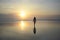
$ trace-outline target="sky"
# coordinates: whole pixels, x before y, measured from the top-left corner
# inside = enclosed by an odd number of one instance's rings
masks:
[[[41,18],[45,17],[49,17],[53,16],[60,15],[59,13],[60,11],[59,12],[60,8],[60,0],[0,0],[0,14],[12,14],[17,15],[22,13],[19,12],[23,10],[23,12],[24,10],[27,17],[25,18],[30,18],[31,20],[31,17],[37,16],[35,17],[39,18],[43,17]]]

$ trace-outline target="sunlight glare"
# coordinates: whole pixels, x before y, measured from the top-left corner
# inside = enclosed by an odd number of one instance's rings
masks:
[[[25,17],[25,12],[23,11],[22,10],[20,16],[23,17]]]

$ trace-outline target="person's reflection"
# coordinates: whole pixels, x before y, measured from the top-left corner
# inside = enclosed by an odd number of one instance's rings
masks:
[[[34,28],[33,31],[35,35],[36,33],[36,27],[35,26],[36,22],[36,18],[35,16],[33,20],[34,24]]]

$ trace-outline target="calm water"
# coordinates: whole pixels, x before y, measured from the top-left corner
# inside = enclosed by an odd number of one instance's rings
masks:
[[[17,21],[19,22],[11,23],[0,23],[0,40],[59,40],[59,33],[60,27],[59,29],[60,25],[60,22],[50,21],[37,21],[36,25],[36,29],[37,31],[35,35],[34,36],[33,29],[34,26],[32,21]]]

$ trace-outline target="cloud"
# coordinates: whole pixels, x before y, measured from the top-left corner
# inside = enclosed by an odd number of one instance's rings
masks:
[[[21,0],[0,0],[1,3],[17,3],[21,2]]]
[[[11,22],[16,22],[17,19],[18,21],[18,17],[15,16],[17,15],[12,14],[0,14],[0,23],[4,23]]]

